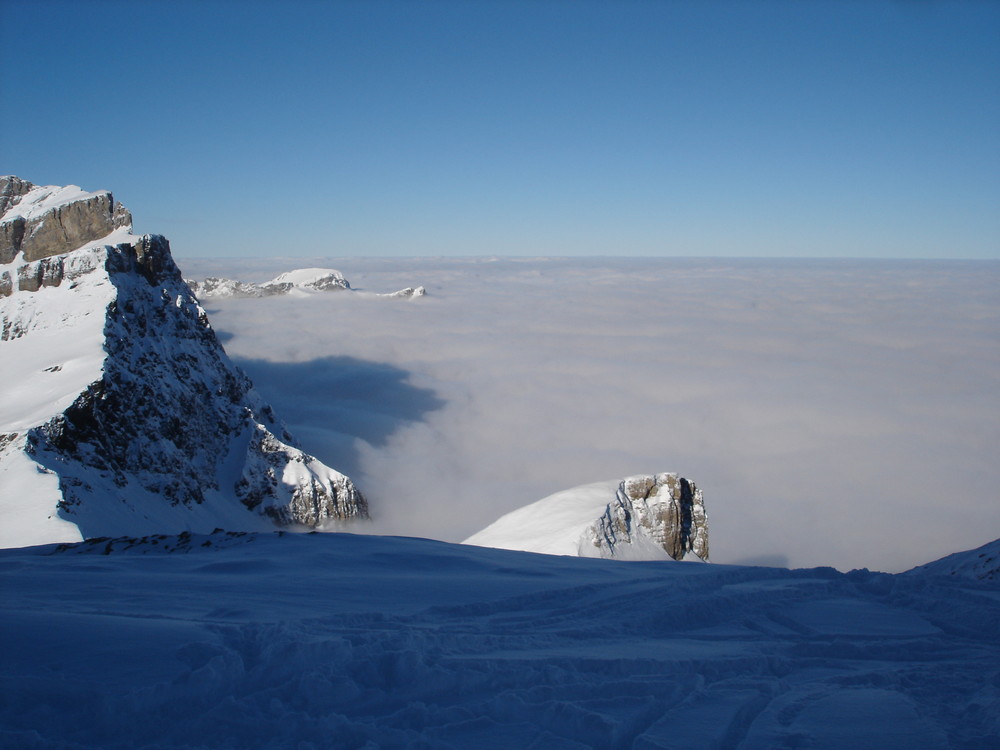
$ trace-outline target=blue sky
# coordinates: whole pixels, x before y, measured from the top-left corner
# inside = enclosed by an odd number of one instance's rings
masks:
[[[149,2],[0,0],[5,115],[0,124],[0,170],[40,183],[111,189],[135,214],[136,230],[166,234],[178,256],[549,255],[801,256],[1000,258],[1000,2],[353,2]]]

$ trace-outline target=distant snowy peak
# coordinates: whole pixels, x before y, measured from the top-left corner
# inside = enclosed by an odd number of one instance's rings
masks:
[[[418,298],[426,295],[426,290],[424,286],[419,286],[415,287],[409,287],[390,293],[378,293],[374,296],[390,298]]]
[[[561,555],[623,559],[627,560],[686,559],[708,560],[708,528],[702,493],[694,484],[674,473],[661,473],[653,475],[636,475],[623,480],[590,484],[559,492],[507,514],[463,542],[474,545]]]
[[[218,277],[208,277],[203,281],[185,280],[194,293],[200,298],[241,297],[263,297],[287,294],[294,291],[313,292],[340,291],[350,289],[350,285],[340,272],[332,269],[307,268],[283,273],[271,280],[260,284]]]
[[[928,574],[1000,583],[1000,538],[976,549],[952,554],[938,560],[916,567],[906,573]]]
[[[0,430],[0,548],[94,537],[225,529],[264,530],[278,526],[330,527],[368,515],[366,501],[349,479],[297,448],[279,420],[224,352],[202,308],[182,278],[163,236],[132,236],[129,226],[116,226],[127,212],[106,193],[86,193],[77,188],[37,188],[17,178],[3,178],[0,188],[8,260],[0,268]],[[67,243],[81,243],[68,251],[59,250]],[[19,221],[25,232],[9,231]],[[39,237],[51,239],[43,249]]]
[[[289,284],[292,288],[309,289],[320,291],[337,291],[351,288],[341,272],[333,269],[315,268],[304,268],[283,273],[262,286],[269,287],[282,287]]]
[[[209,277],[201,281],[189,279],[184,280],[200,299],[233,297],[248,298],[267,297],[292,293],[306,294],[320,292],[352,290],[349,283],[341,272],[333,269],[319,268],[305,268],[285,272],[271,280],[259,284],[218,277]],[[423,286],[403,289],[395,292],[365,296],[400,298],[422,297],[426,293]]]
[[[287,289],[277,290],[253,283],[218,277],[209,277],[200,282],[186,279],[186,283],[197,297],[201,299],[214,298],[241,297],[259,297],[285,293]]]

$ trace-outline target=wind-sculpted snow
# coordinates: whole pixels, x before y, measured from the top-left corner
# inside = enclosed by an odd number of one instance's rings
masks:
[[[996,583],[926,575],[693,565],[670,561],[633,563],[539,555],[410,539],[343,535],[219,534],[110,539],[0,552],[0,643],[0,746],[24,748],[238,747],[243,748],[449,748],[776,750],[796,748],[977,749],[1000,747],[1000,613]]]

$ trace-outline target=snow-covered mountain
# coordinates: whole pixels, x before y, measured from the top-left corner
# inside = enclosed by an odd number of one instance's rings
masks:
[[[265,530],[277,524],[319,527],[368,516],[366,501],[349,479],[301,451],[240,370],[228,359],[198,302],[182,278],[163,236],[131,234],[131,215],[106,192],[88,193],[77,187],[37,187],[16,177],[0,177],[0,322],[0,515],[0,546],[18,546],[110,535],[210,531],[216,528]]]
[[[464,544],[560,555],[612,558],[628,560],[689,559],[708,561],[708,528],[702,493],[694,484],[674,473],[661,473],[654,475],[636,475],[623,480],[590,484],[559,492],[511,512],[465,540]]]
[[[996,540],[973,550],[965,551],[952,554],[933,562],[919,566],[906,573],[910,574],[939,575],[971,580],[1000,582],[1000,540]]]
[[[364,501],[347,479],[295,448],[275,416],[221,349],[204,312],[178,272],[163,237],[131,235],[129,214],[107,193],[36,186],[3,177],[0,192],[0,542],[22,548],[0,550],[0,748],[312,748],[597,750],[846,748],[974,750],[1000,747],[1000,612],[997,583],[1000,540],[894,576],[876,572],[675,564],[674,559],[708,559],[707,523],[700,490],[676,474],[640,475],[560,492],[499,519],[463,546],[412,538],[253,532],[291,523],[323,528],[366,514]],[[505,546],[551,553],[540,555],[484,546]]]
[[[985,750],[1000,747],[1000,608],[996,581],[961,580],[922,573],[891,575],[864,570],[798,569],[581,559],[448,544],[422,539],[330,534],[213,534],[107,540],[0,551],[0,748],[163,748],[321,749],[532,750],[792,750],[796,748],[907,750]]]
[[[208,277],[201,281],[194,279],[185,279],[186,283],[199,298],[267,297],[292,293],[305,294],[317,292],[342,291],[353,291],[348,281],[340,271],[324,268],[304,268],[282,273],[273,279],[259,284],[220,277]],[[397,298],[425,297],[426,291],[423,286],[406,288],[390,293],[376,293],[370,296]]]

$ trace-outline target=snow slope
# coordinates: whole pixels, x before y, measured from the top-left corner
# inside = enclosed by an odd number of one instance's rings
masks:
[[[463,544],[559,555],[580,555],[580,544],[585,532],[603,512],[619,483],[619,479],[585,485],[558,492],[506,514],[490,525],[465,540]],[[659,558],[667,559],[665,551]]]
[[[963,579],[982,581],[1000,582],[1000,540],[996,540],[976,549],[952,554],[941,559],[918,567],[907,573],[911,574],[952,576]]]
[[[629,563],[531,554],[414,539],[326,534],[219,534],[116,540],[0,551],[0,644],[0,747],[9,748],[458,748],[767,750],[800,748],[904,750],[982,749],[1000,747],[1000,596],[995,583],[929,575],[690,565],[670,561]]]

